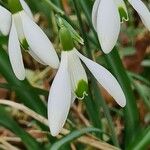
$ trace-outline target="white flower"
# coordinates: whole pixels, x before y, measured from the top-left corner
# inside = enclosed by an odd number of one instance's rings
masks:
[[[48,117],[51,134],[54,136],[58,135],[64,125],[68,115],[69,111],[71,105],[75,99],[77,97],[82,99],[87,93],[88,87],[88,83],[86,73],[81,63],[81,59],[87,67],[91,72],[93,75],[97,80],[108,92],[117,102],[120,106],[124,107],[126,104],[126,99],[124,94],[119,84],[115,78],[107,69],[85,57],[81,54],[74,48],[73,50],[69,51],[62,51],[61,57],[61,61],[59,69],[52,84],[49,95],[48,104]]]
[[[10,60],[13,70],[15,74],[18,79],[23,80],[25,77],[25,71],[23,61],[22,59],[21,48],[22,47],[29,52],[31,56],[41,63],[47,65],[49,65],[54,68],[58,68],[59,64],[59,60],[57,55],[54,49],[52,44],[46,35],[37,24],[33,21],[33,17],[30,9],[24,0],[19,0],[20,6],[21,6],[21,10],[11,13],[6,9],[4,7],[0,6],[0,30],[5,36],[9,34],[8,51]]]
[[[94,27],[98,34],[98,36],[103,52],[107,54],[108,53],[113,49],[117,41],[119,35],[120,29],[120,22],[123,22],[123,20],[127,21],[128,19],[128,14],[126,6],[123,0],[95,0],[95,2],[93,6],[92,15],[92,22]],[[129,2],[137,12],[139,15],[143,23],[150,32],[150,12],[145,5],[141,0],[128,0]]]

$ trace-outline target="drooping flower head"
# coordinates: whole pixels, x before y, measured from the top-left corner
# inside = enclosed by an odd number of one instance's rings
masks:
[[[15,74],[18,79],[23,80],[25,77],[25,72],[21,51],[21,47],[25,50],[27,50],[31,56],[35,58],[36,60],[45,65],[49,65],[54,68],[57,68],[59,65],[59,60],[51,42],[50,42],[48,38],[45,34],[40,28],[33,20],[33,17],[30,9],[24,0],[8,0],[8,6],[9,10],[1,6],[0,7],[0,30],[6,37],[9,33],[8,51],[10,60],[13,70]]]
[[[98,36],[103,52],[107,54],[108,53],[113,49],[116,44],[120,31],[120,22],[127,21],[128,21],[128,14],[126,6],[124,1],[122,0],[95,0],[95,2],[93,6],[92,15],[92,22],[94,27],[97,32]],[[150,12],[145,5],[141,0],[128,0],[128,1],[138,13],[142,21],[146,28],[150,31]]]
[[[91,72],[93,75],[97,80],[108,92],[116,101],[123,108],[126,104],[126,100],[123,92],[118,82],[112,74],[106,69],[102,66],[87,58],[77,51],[73,43],[72,37],[69,30],[64,26],[61,26],[59,33],[60,33],[60,39],[62,46],[63,49],[61,53],[61,62],[57,73],[50,89],[48,101],[48,117],[50,130],[52,135],[54,136],[58,135],[64,125],[68,115],[70,107],[76,98],[80,99],[84,99],[85,96],[88,96],[88,82],[87,75],[83,66],[82,63],[83,62]]]

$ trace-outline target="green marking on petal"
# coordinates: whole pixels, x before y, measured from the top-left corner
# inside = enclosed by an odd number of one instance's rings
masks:
[[[83,99],[83,98],[89,94],[87,94],[88,90],[88,83],[84,80],[80,80],[77,86],[77,90],[76,88],[75,93],[79,99]]]
[[[118,9],[119,10],[120,18],[121,22],[125,21],[123,20],[128,21],[129,17],[128,19],[128,14],[124,8],[120,6]]]
[[[26,39],[24,38],[21,42],[21,46],[26,52],[29,48],[29,46]]]
[[[19,0],[8,0],[8,5],[11,12],[12,13],[14,14],[23,10],[22,5],[21,5]]]

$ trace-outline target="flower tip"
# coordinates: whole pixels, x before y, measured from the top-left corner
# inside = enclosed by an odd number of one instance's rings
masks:
[[[18,77],[17,78],[22,81],[25,80],[25,76],[20,77],[22,76]]]
[[[112,50],[114,46],[110,46],[108,45],[104,46],[103,44],[103,47],[101,43],[101,45],[102,50],[105,54],[109,54]]]
[[[53,67],[51,68],[56,69],[58,69],[60,64],[58,57],[56,60],[55,58],[55,63],[53,65],[50,63],[49,65]]]
[[[124,93],[123,96],[120,101],[117,101],[117,102],[123,109],[126,105],[126,99]]]
[[[119,104],[123,109],[126,105],[126,99],[125,101],[121,101],[123,102]]]
[[[106,41],[102,40],[100,40],[101,47],[102,51],[106,54],[108,54],[112,51],[116,44],[117,40],[118,39],[114,40],[114,38],[112,41],[112,39],[108,41],[104,40]]]
[[[56,126],[55,128],[50,128],[51,135],[54,137],[56,137],[59,133],[60,132],[57,128],[56,130]]]
[[[59,120],[54,120],[54,118],[52,117],[48,119],[49,121],[49,127],[51,135],[55,137],[58,135],[59,135],[59,134],[61,131],[63,127],[61,123],[62,122],[57,121]]]
[[[15,74],[17,78],[18,79],[22,81],[25,80],[25,72],[23,73],[24,72],[20,73],[18,72],[17,74],[15,71]]]

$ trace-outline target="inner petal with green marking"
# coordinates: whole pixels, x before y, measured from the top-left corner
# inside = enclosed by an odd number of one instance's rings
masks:
[[[120,18],[121,22],[125,21],[123,20],[128,21],[129,17],[128,18],[128,14],[123,7],[119,7],[118,10],[119,10]]]
[[[129,20],[127,8],[125,3],[124,0],[114,0],[118,8],[119,13],[120,17],[120,22],[127,21]]]
[[[18,36],[21,46],[24,50],[28,50],[29,48],[29,46],[24,34],[22,22],[21,18],[20,13],[15,13],[17,14],[13,14],[12,16],[14,20],[17,31]]]
[[[81,80],[80,80],[77,85],[77,87],[75,91],[75,93],[79,99],[82,99],[89,94],[87,94],[88,92],[88,85],[87,81]]]
[[[79,58],[76,54],[76,50],[75,47],[72,51],[68,51],[68,61],[69,65],[68,63],[70,77],[71,81],[72,92],[76,95],[77,98],[82,99],[87,95],[88,87],[88,82],[86,73],[84,67],[83,67]]]

